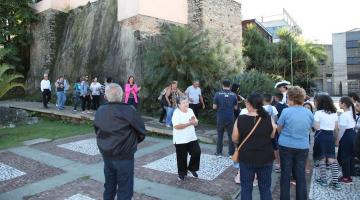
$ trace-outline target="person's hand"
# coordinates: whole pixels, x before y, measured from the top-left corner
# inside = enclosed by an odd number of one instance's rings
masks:
[[[138,88],[139,92],[141,90],[141,86],[139,86]]]
[[[339,146],[339,141],[340,140],[336,139],[335,144],[337,146]]]
[[[205,109],[205,104],[204,105],[203,103],[202,108]]]

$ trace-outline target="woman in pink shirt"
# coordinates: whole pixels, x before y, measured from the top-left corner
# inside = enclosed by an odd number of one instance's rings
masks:
[[[136,85],[134,80],[134,76],[129,76],[127,84],[125,86],[125,98],[124,102],[127,104],[133,105],[136,109],[137,107],[138,101],[138,97],[137,95],[141,88]]]

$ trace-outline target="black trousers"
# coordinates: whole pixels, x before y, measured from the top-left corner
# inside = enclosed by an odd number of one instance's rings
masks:
[[[42,99],[44,107],[47,107],[47,105],[51,98],[51,91],[48,89],[44,89],[44,91],[42,93]]]
[[[164,119],[166,115],[166,110],[164,106],[162,104],[161,107],[162,105],[162,110],[160,115],[159,122],[162,122]]]
[[[100,105],[100,95],[92,95],[92,99],[93,109],[96,110],[97,110]]]
[[[90,95],[86,95],[85,97],[83,96],[81,96],[82,106],[82,111],[85,111],[85,107],[88,109],[86,110],[90,110],[91,104],[91,100]]]
[[[198,104],[189,104],[189,109],[190,107],[193,111],[196,117],[198,118],[198,114],[201,106],[200,103]]]
[[[199,171],[200,161],[201,150],[198,141],[196,141],[198,140],[183,144],[175,144],[177,161],[178,173],[180,175],[187,175],[187,171]],[[191,155],[189,165],[187,165],[187,159],[188,153]]]

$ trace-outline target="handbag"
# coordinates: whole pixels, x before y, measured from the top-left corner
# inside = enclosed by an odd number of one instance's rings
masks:
[[[238,147],[232,156],[232,159],[233,161],[238,163],[239,161],[240,150],[241,148],[244,144],[249,138],[253,133],[262,119],[261,116],[250,132]]]

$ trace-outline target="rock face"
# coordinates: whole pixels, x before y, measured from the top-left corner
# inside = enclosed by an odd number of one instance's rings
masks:
[[[36,117],[32,117],[24,110],[12,108],[4,107],[0,107],[0,114],[1,112],[0,119],[0,128],[5,127],[14,127],[18,125],[31,124],[37,123],[38,122],[38,118]]]

